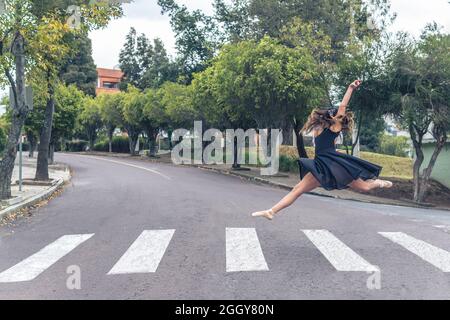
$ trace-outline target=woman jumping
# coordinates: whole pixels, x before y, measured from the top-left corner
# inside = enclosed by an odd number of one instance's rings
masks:
[[[313,132],[315,144],[315,159],[300,159],[299,162],[302,181],[285,197],[277,204],[269,210],[252,213],[252,217],[262,217],[272,220],[277,213],[293,204],[300,196],[315,189],[320,186],[327,190],[339,190],[349,188],[359,191],[364,192],[379,188],[390,188],[393,186],[392,182],[376,179],[379,177],[382,167],[349,155],[336,151],[335,142],[341,131],[351,131],[353,123],[353,116],[351,112],[347,112],[346,109],[354,91],[361,85],[362,81],[358,80],[350,85],[338,109],[320,110],[314,110],[302,130],[303,133]]]

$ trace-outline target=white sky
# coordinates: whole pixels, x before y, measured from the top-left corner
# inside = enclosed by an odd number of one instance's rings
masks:
[[[170,26],[169,18],[160,14],[160,8],[157,4],[157,0],[136,0],[132,4],[124,4],[125,16],[118,20],[112,21],[107,28],[91,32],[90,36],[93,42],[93,53],[94,59],[98,67],[103,67],[110,68],[117,66],[119,53],[125,40],[125,37],[131,27],[135,27],[138,33],[144,33],[151,39],[158,37],[164,41],[166,48],[170,54],[175,54],[175,41],[173,33]],[[396,21],[392,28],[392,31],[406,31],[416,36],[420,34],[426,24],[435,21],[439,24],[445,27],[446,32],[450,32],[450,5],[447,0],[391,0],[392,7],[392,11],[397,12],[398,16]],[[200,9],[208,14],[212,13],[212,0],[177,0],[177,3],[184,4],[190,9]]]

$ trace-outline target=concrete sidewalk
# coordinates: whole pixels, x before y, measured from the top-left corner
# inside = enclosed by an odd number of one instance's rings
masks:
[[[247,180],[270,185],[288,190],[292,190],[292,188],[300,182],[300,178],[298,174],[287,172],[282,172],[276,176],[261,176],[259,168],[253,167],[243,166],[244,170],[234,170],[228,165],[189,165],[205,170],[209,170],[223,174],[236,176]],[[420,205],[412,201],[401,199],[392,199],[354,192],[348,189],[344,190],[340,190],[328,191],[322,188],[316,188],[311,194],[326,197],[370,203],[391,205],[407,207],[424,208],[430,208],[430,206]],[[98,152],[79,153],[80,154],[121,158],[133,160],[138,160],[152,162],[164,163],[173,165],[170,154],[159,154],[157,158],[149,158],[145,156],[131,156],[127,154],[123,154]],[[435,209],[450,210],[446,207],[431,207]]]
[[[24,184],[22,187],[22,191],[19,191],[19,186],[17,182],[19,178],[19,165],[18,167],[19,160],[17,156],[15,166],[12,177],[12,187],[11,185],[12,198],[8,200],[0,202],[0,217],[22,208],[33,204],[49,196],[67,181],[70,180],[70,172],[68,167],[63,164],[55,164],[49,166],[49,173],[50,177],[53,181],[47,185],[30,185]],[[23,179],[34,179],[36,171],[36,158],[30,158],[26,154],[23,159],[22,175]]]

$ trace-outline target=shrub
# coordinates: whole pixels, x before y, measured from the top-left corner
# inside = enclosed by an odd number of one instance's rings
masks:
[[[380,145],[377,151],[379,153],[395,156],[402,157],[407,157],[408,155],[407,151],[410,147],[408,143],[408,139],[405,137],[398,137],[383,135],[380,140]]]
[[[279,162],[279,170],[282,172],[299,172],[298,160],[297,159],[289,156],[284,155],[280,155]]]
[[[118,137],[113,137],[112,144],[112,152],[117,153],[129,153],[129,142],[128,137],[116,136]],[[109,152],[109,144],[108,140],[103,140],[95,145],[94,147],[94,151],[105,152]],[[140,151],[144,150],[145,146],[145,139],[141,138],[140,139]]]
[[[70,152],[80,152],[85,151],[87,146],[88,146],[88,142],[86,141],[80,140],[82,141],[74,141],[66,142],[66,150]]]

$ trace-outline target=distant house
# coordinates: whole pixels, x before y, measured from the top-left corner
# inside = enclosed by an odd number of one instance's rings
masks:
[[[119,85],[122,79],[124,74],[120,69],[115,69],[97,68],[98,78],[96,91],[97,95],[104,93],[119,93]]]

